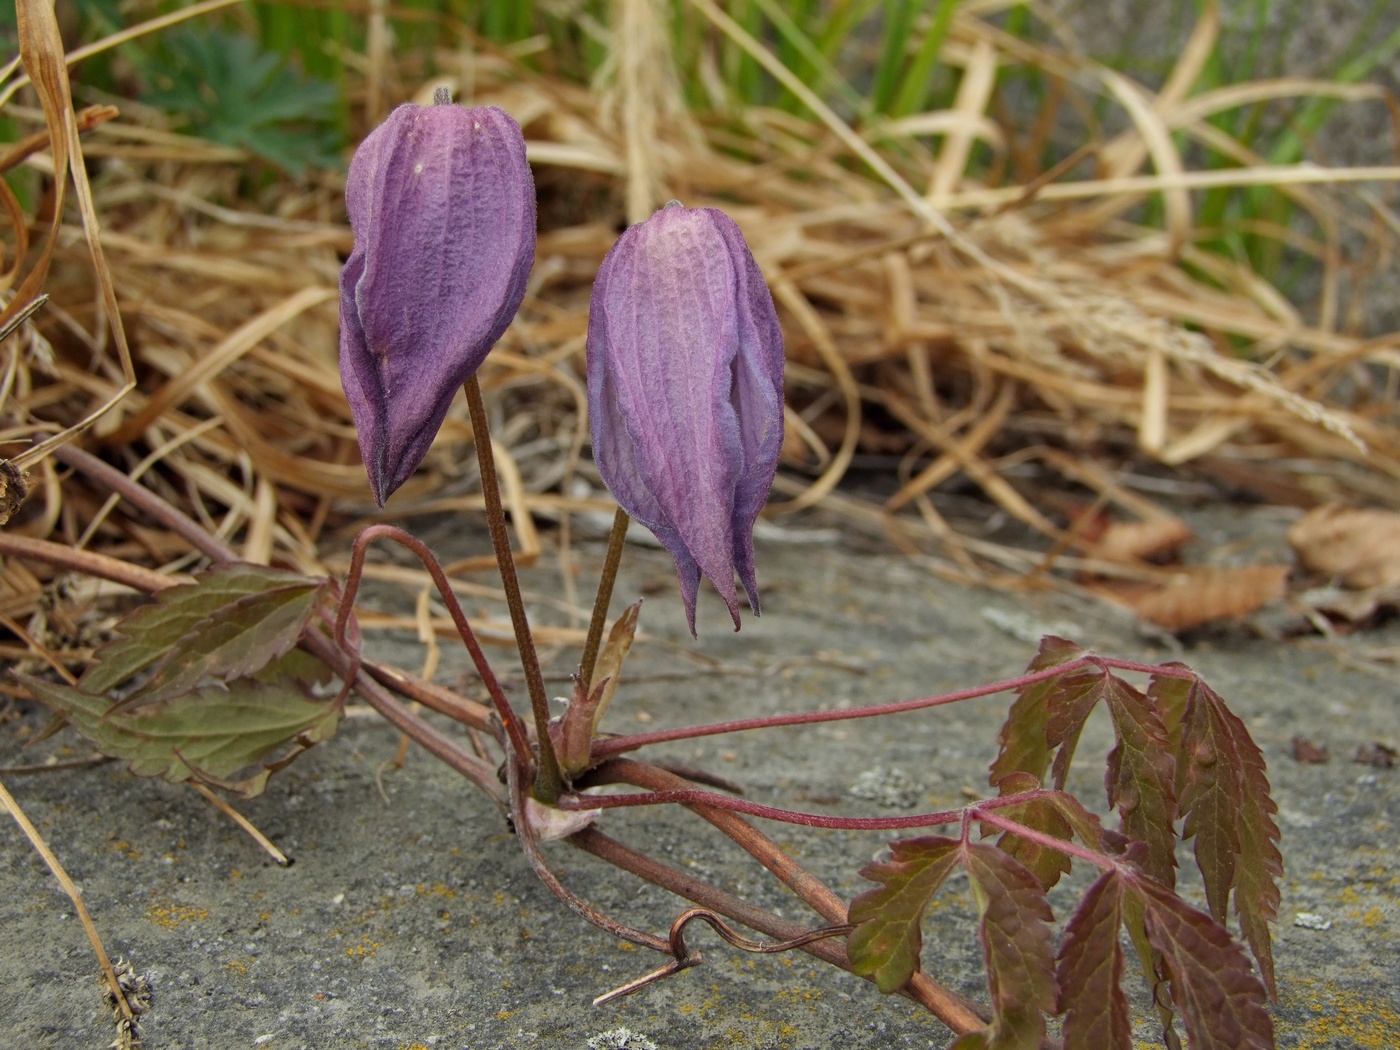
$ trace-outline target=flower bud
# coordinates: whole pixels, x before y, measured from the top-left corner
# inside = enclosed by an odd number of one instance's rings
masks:
[[[520,128],[508,114],[494,107],[466,108],[452,104],[443,90],[432,106],[401,105],[365,139],[352,158],[345,195],[355,245],[341,272],[341,374],[373,492],[379,505],[411,475],[428,452],[458,387],[471,377],[519,309],[534,258],[536,223],[534,187]]]
[[[760,611],[753,552],[753,526],[772,486],[783,436],[783,342],[771,295],[736,223],[718,209],[686,209],[675,201],[623,233],[602,263],[592,294],[587,345],[589,402],[593,453],[602,478],[623,509],[651,530],[673,556],[692,635],[699,576],[708,578],[728,605],[737,631],[740,618],[733,574],[738,571],[755,615]]]

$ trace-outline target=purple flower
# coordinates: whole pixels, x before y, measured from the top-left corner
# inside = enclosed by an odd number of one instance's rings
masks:
[[[412,474],[427,453],[458,388],[472,376],[519,308],[534,258],[536,219],[534,188],[520,128],[508,114],[494,107],[466,108],[452,104],[444,90],[430,107],[402,104],[364,140],[352,158],[345,197],[355,242],[341,274],[341,374],[373,492],[379,505]]]
[[[674,201],[622,234],[603,262],[592,293],[587,345],[589,401],[593,454],[604,481],[623,509],[651,530],[673,556],[693,635],[698,582],[703,572],[727,603],[737,631],[740,621],[733,573],[741,578],[755,614],[760,611],[753,552],[753,526],[771,487],[783,438],[783,341],[770,293],[736,223],[714,208],[689,210]]]

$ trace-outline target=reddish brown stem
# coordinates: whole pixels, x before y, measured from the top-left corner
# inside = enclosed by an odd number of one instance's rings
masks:
[[[596,760],[653,744],[751,730],[797,725],[807,725],[896,714],[940,706],[1028,686],[1077,670],[1086,665],[1101,665],[1099,658],[1086,656],[1054,667],[999,682],[940,695],[890,703],[824,712],[806,712],[769,716],[600,739],[593,744],[592,755]]]
[[[561,809],[579,811],[604,808],[627,808],[660,804],[703,805],[788,824],[817,828],[843,830],[900,830],[939,826],[959,822],[965,814],[962,809],[937,813],[885,818],[840,817],[807,813],[768,806],[723,794],[690,787],[682,789],[619,795],[590,796],[562,795],[558,803]]]
[[[453,740],[425,722],[396,699],[363,668],[354,669],[353,657],[346,653],[330,638],[320,632],[307,632],[300,643],[344,678],[354,672],[353,686],[358,694],[388,721],[450,767],[474,783],[491,797],[504,804],[503,793],[494,767],[464,749]]]
[[[523,763],[529,769],[532,753],[525,726],[509,703],[440,564],[429,548],[421,541],[396,526],[377,523],[361,531],[354,542],[351,560],[335,625],[335,639],[342,649],[349,651],[345,637],[347,626],[362,577],[364,563],[369,544],[378,538],[386,538],[412,551],[428,571],[471,658],[492,700],[509,736],[516,761]]]
[[[603,915],[565,887],[546,864],[529,821],[527,793],[519,763],[507,762],[507,787],[512,822],[523,851],[534,872],[557,898],[578,915],[612,935],[665,954],[670,954],[670,941],[633,928]]]
[[[501,726],[493,717],[493,708],[459,696],[451,691],[413,677],[396,668],[362,659],[362,666],[379,682],[394,692],[446,716],[475,730],[489,732],[500,741]]]
[[[812,931],[799,924],[772,914],[738,897],[666,865],[612,838],[593,826],[568,837],[569,843],[649,882],[695,903],[711,909],[760,933],[782,940],[794,939]],[[843,944],[819,941],[802,946],[801,950],[848,971],[851,966]]]
[[[562,776],[549,731],[549,708],[537,651],[531,634],[508,535],[483,399],[477,377],[473,375],[464,385],[477,453],[488,528],[508,605],[535,724],[538,750],[533,790],[543,802],[554,803],[563,788]]]
[[[779,940],[794,940],[814,932],[798,924],[772,914],[742,899],[668,866],[621,843],[595,828],[589,828],[570,837],[569,843],[651,883],[721,914],[754,930]],[[959,1035],[983,1028],[985,1021],[971,1004],[922,973],[916,973],[899,993],[924,1007]],[[823,939],[799,945],[797,949],[848,972],[854,972],[843,941]]]
[[[805,869],[775,843],[734,813],[705,805],[692,805],[687,807],[732,839],[832,925],[847,923],[847,904],[817,877]],[[970,1003],[921,973],[916,973],[904,989],[959,1035],[980,1029],[984,1022]],[[653,790],[684,790],[688,784],[683,779],[651,765],[628,759],[613,759],[594,770],[589,779],[590,783],[622,782]],[[820,942],[803,949],[819,955],[821,945],[832,942]],[[755,925],[760,931],[779,938],[788,936]],[[690,898],[707,906],[714,906],[706,901]],[[730,915],[738,921],[749,923],[736,915]],[[850,968],[848,960],[842,968]]]

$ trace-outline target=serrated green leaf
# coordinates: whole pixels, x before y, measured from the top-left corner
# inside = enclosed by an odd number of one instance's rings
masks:
[[[1030,828],[1069,841],[1075,833],[1086,846],[1100,852],[1103,848],[1103,831],[1098,819],[1073,797],[1062,791],[1038,791],[1039,785],[1029,774],[1017,773],[1003,778],[997,786],[1002,797],[1012,798],[1021,793],[1038,792],[1033,796],[998,806],[997,812]],[[1066,853],[1049,848],[1006,830],[996,845],[1032,872],[1047,891],[1057,884],[1061,876],[1071,871],[1071,861]]]
[[[226,685],[208,685],[162,702],[113,713],[107,697],[25,676],[17,676],[36,696],[65,715],[74,729],[92,741],[102,753],[124,760],[135,774],[180,782],[194,777],[221,783],[288,744],[296,751],[332,736],[341,714],[333,695],[323,698],[311,694],[312,687],[327,685],[333,676],[321,661],[303,652],[296,652],[252,677],[240,678]],[[232,787],[246,795],[259,793],[266,779],[266,770]]]
[[[991,767],[989,781],[994,786],[1006,775],[1016,772],[1027,772],[1042,782],[1049,767],[1052,748],[1048,739],[1048,727],[1054,702],[1068,690],[1076,690],[1081,675],[1097,676],[1093,668],[1032,684],[1019,690],[998,736],[999,752]],[[1084,650],[1071,641],[1053,636],[1047,636],[1042,639],[1038,653],[1027,668],[1029,674],[1073,661],[1084,654]]]
[[[1056,1011],[1064,1015],[1062,1030],[1063,1050],[1133,1050],[1132,1029],[1128,1000],[1122,988],[1124,956],[1119,934],[1122,921],[1122,879],[1115,870],[1102,875],[1086,893],[1067,926],[1058,959],[1057,978],[1059,989]]]
[[[149,681],[123,699],[115,710],[160,703],[209,681],[228,681],[252,674],[291,651],[330,590],[329,581],[297,577],[294,581],[238,597],[219,606],[176,641]]]
[[[1181,755],[1180,745],[1186,717],[1191,684],[1191,680],[1173,676],[1155,674],[1150,678],[1147,693],[1155,702],[1174,755]],[[1181,788],[1181,770],[1178,768],[1178,795]],[[1185,666],[1177,663],[1163,665],[1173,667]]]
[[[922,943],[921,924],[927,905],[959,860],[959,840],[938,836],[924,836],[890,842],[891,860],[867,864],[860,872],[861,877],[883,884],[856,897],[849,908],[849,922],[856,926],[848,938],[848,952],[854,973],[873,978],[880,990],[888,995],[902,987],[918,967]]]
[[[1182,839],[1193,838],[1195,857],[1203,878],[1209,912],[1218,924],[1226,921],[1229,894],[1234,883],[1236,858],[1240,852],[1240,837],[1237,823],[1243,791],[1241,759],[1231,733],[1217,706],[1202,700],[1199,681],[1189,683],[1177,758],[1177,784],[1180,811],[1184,818]]]
[[[1145,871],[1169,888],[1175,885],[1177,803],[1175,789],[1175,760],[1170,751],[1164,726],[1149,698],[1115,675],[1106,676],[1105,694],[1118,742],[1108,756],[1106,786],[1109,803],[1119,810],[1121,830],[1131,839],[1145,844],[1147,848],[1142,863]]]
[[[1274,1050],[1273,1025],[1265,1009],[1266,994],[1242,947],[1206,914],[1191,907],[1168,890],[1145,879],[1131,879],[1126,884],[1143,908],[1146,938],[1159,955],[1171,998],[1180,1015],[1191,1050]]]
[[[122,618],[115,628],[116,638],[99,649],[78,683],[80,688],[91,693],[103,694],[167,656],[179,640],[193,631],[198,624],[239,599],[265,591],[315,582],[300,574],[258,565],[235,563],[213,567],[197,575],[194,583],[181,585],[161,591],[149,602]]]
[[[1263,755],[1241,720],[1229,710],[1223,699],[1198,677],[1177,678],[1154,676],[1148,693],[1169,705],[1182,708],[1181,729],[1177,744],[1177,778],[1181,810],[1185,817],[1183,837],[1194,838],[1195,857],[1202,874],[1211,916],[1223,925],[1232,888],[1240,925],[1271,995],[1275,988],[1269,924],[1276,918],[1280,895],[1277,880],[1282,874],[1278,827],[1272,816],[1278,810],[1272,799]]]
[[[983,945],[994,1016],[989,1028],[953,1043],[954,1050],[983,1047],[987,1050],[1038,1050],[1046,1032],[1045,1015],[1054,1010],[1057,993],[1050,923],[1053,917],[1043,889],[1034,874],[998,848],[980,844],[964,844],[960,856],[968,872],[981,913],[980,936]]]

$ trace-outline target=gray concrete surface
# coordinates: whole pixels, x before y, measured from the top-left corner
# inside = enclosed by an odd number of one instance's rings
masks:
[[[657,964],[576,920],[534,879],[492,805],[420,751],[394,769],[395,735],[375,717],[355,716],[336,738],[285,770],[245,812],[296,860],[284,871],[192,791],[130,776],[113,765],[10,779],[10,787],[81,886],[109,949],[151,977],[155,1002],[145,1028],[150,1048],[336,1048],[656,1047],[875,1048],[944,1046],[947,1031],[905,1002],[803,956],[753,958],[696,933],[708,963],[618,1004],[594,1009],[591,997]],[[1035,649],[1026,632],[1056,629],[1113,655],[1146,660],[1180,656],[1200,669],[1249,724],[1266,753],[1281,814],[1287,869],[1277,942],[1279,1047],[1301,1050],[1400,1047],[1400,874],[1393,863],[1400,843],[1400,772],[1351,764],[1354,748],[1379,740],[1396,744],[1398,684],[1301,645],[1269,641],[1237,628],[1204,634],[1181,655],[1139,635],[1122,618],[1048,594],[1006,595],[950,586],[901,556],[768,539],[758,546],[765,615],[732,635],[715,596],[703,594],[698,645],[687,636],[668,560],[659,550],[630,549],[619,598],[647,592],[643,631],[609,724],[622,730],[918,696],[1017,674]],[[752,798],[830,813],[904,813],[850,793],[860,784],[933,810],[962,803],[965,788],[981,789],[1007,699],[988,698],[919,715],[675,744],[660,753],[744,782]],[[91,953],[66,899],[10,821],[0,829],[0,1047],[30,1050],[100,1048],[113,1037]],[[805,922],[807,910],[703,824],[685,814],[635,811],[606,818],[607,829],[671,862]],[[664,931],[682,904],[561,845],[549,851],[567,883],[602,909],[641,927]],[[983,996],[970,893],[957,882],[929,917],[925,961],[931,973],[967,994]],[[774,834],[847,895],[864,888],[854,872],[879,848],[882,837],[782,828]],[[1099,803],[1108,728],[1092,721],[1071,787]],[[40,724],[33,710],[0,727],[0,764],[34,760],[16,748],[20,727]],[[1241,531],[1275,539],[1282,522],[1230,516],[1211,546]],[[1295,733],[1331,747],[1330,763],[1301,766],[1288,755]],[[380,639],[379,647],[411,667],[419,661],[410,642]],[[594,579],[602,551],[583,546],[581,586]],[[1397,645],[1395,628],[1359,639],[1361,646]],[[555,576],[537,571],[526,584],[554,594]],[[1321,916],[1326,931],[1294,926],[1298,912]],[[438,679],[452,682],[465,663],[451,654]],[[429,523],[419,531],[436,539],[462,529]],[[375,599],[410,608],[410,597],[381,591]],[[563,672],[577,656],[560,653],[552,669]],[[1140,1026],[1141,1046],[1155,1045],[1151,1025]],[[558,615],[537,603],[541,621]]]

